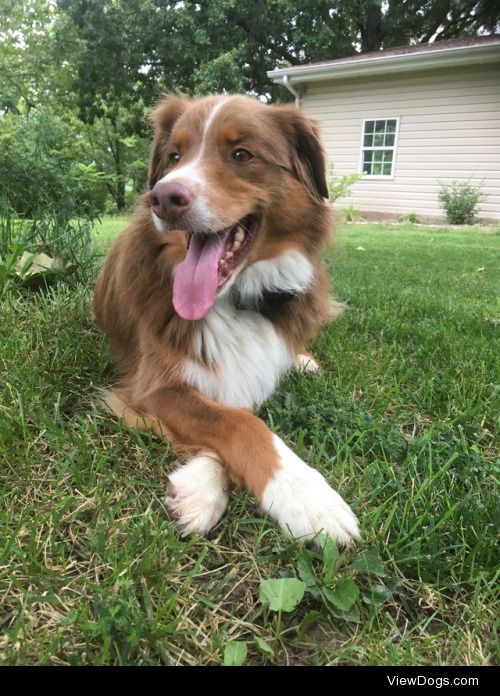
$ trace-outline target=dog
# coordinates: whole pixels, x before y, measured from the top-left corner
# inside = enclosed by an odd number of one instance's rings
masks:
[[[169,94],[153,111],[154,137],[149,167],[149,191],[140,198],[132,224],[115,241],[100,272],[94,295],[94,315],[109,339],[120,373],[120,382],[103,397],[108,408],[132,427],[148,428],[170,441],[187,456],[187,461],[169,476],[166,504],[182,535],[197,533],[204,535],[220,520],[227,506],[230,482],[253,493],[263,511],[276,521],[286,535],[307,543],[326,534],[344,546],[359,537],[358,521],[350,508],[319,472],[304,462],[251,411],[272,394],[282,376],[295,367],[312,371],[319,369],[305,344],[342,310],[330,297],[328,277],[319,257],[332,226],[324,155],[317,125],[292,105],[267,105],[246,96],[214,96],[198,99]]]

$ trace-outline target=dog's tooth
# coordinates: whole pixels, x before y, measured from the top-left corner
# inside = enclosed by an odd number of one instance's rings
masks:
[[[234,255],[233,252],[229,251],[228,251],[225,256],[226,260],[230,260],[233,256]]]
[[[232,251],[235,252],[240,248],[241,244],[241,242],[236,240],[235,242],[234,240],[232,247]]]
[[[242,227],[238,227],[238,228],[235,234],[235,241],[239,242],[240,243],[242,242],[245,236],[245,233]]]

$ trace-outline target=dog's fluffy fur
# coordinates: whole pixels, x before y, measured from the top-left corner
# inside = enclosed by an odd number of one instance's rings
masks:
[[[271,395],[282,375],[295,366],[314,371],[318,366],[305,351],[306,342],[340,311],[330,297],[326,272],[320,262],[320,252],[328,237],[331,224],[324,156],[316,126],[293,106],[267,106],[244,96],[211,97],[196,101],[169,95],[152,113],[155,130],[149,173],[150,191],[140,199],[132,225],[115,241],[98,279],[94,302],[95,317],[110,340],[120,373],[120,383],[106,395],[108,406],[131,426],[148,427],[189,453],[189,461],[171,475],[166,502],[183,533],[205,533],[220,519],[227,505],[229,480],[252,491],[263,510],[277,520],[285,533],[307,541],[323,531],[343,544],[358,536],[357,520],[347,505],[319,473],[303,462],[250,410]]]

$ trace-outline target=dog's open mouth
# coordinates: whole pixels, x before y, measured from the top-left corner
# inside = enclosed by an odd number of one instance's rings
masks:
[[[203,233],[189,234],[187,254],[184,260],[176,269],[173,286],[173,302],[175,310],[182,318],[189,320],[202,319],[213,306],[217,294],[229,280],[236,269],[240,266],[247,254],[257,233],[258,221],[255,215],[248,215],[237,223],[217,233],[207,234]]]

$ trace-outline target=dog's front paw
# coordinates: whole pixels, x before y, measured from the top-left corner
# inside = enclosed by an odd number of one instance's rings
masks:
[[[172,473],[169,477],[168,493],[165,502],[172,517],[179,528],[182,536],[186,536],[192,533],[206,534],[221,518],[228,504],[228,495],[229,481],[227,476],[218,456],[214,453],[203,453],[190,460]]]
[[[332,488],[318,471],[308,466],[287,447],[280,438],[274,435],[274,445],[279,458],[279,467],[274,476],[265,486],[261,500],[263,509],[277,520],[285,534],[301,541],[309,541],[316,538],[316,542],[319,543],[318,534],[324,532],[341,545],[346,545],[360,536],[357,518],[342,497]]]
[[[310,354],[306,353],[298,353],[295,358],[294,365],[295,371],[299,372],[303,372],[311,374],[317,374],[321,371],[318,362]]]

